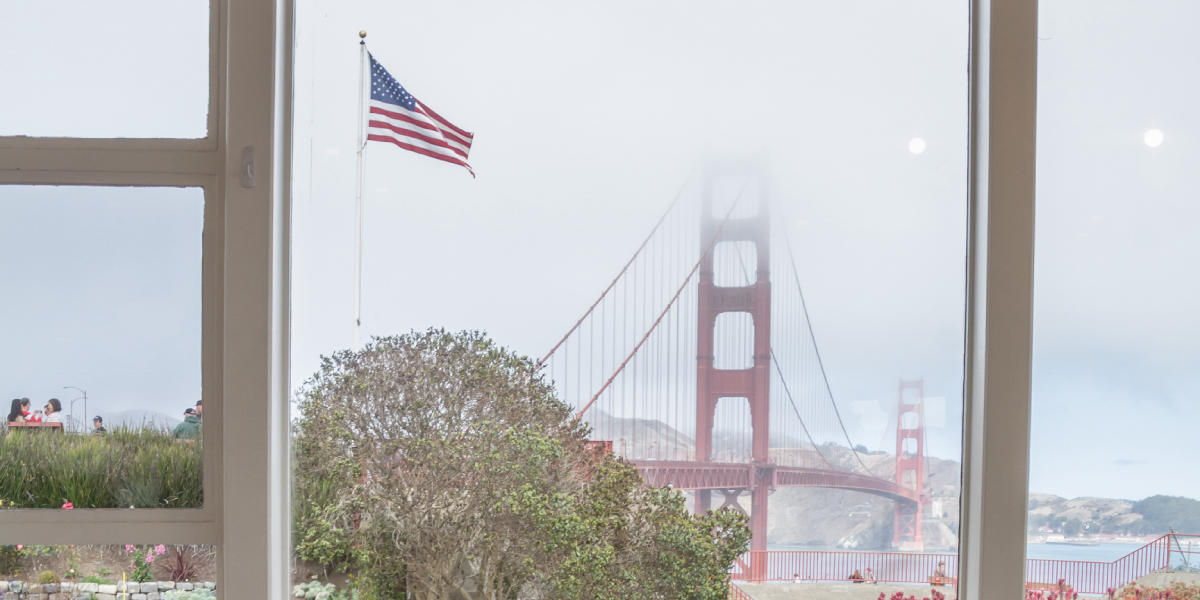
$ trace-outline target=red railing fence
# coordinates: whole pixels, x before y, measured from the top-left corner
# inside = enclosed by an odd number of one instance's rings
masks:
[[[928,583],[942,562],[941,570],[952,576],[957,571],[957,554],[928,554],[893,552],[826,551],[804,550],[783,550],[750,552],[744,553],[739,563],[752,564],[756,561],[766,561],[765,573],[767,581],[850,581],[853,574],[857,572],[865,580],[893,583]],[[749,570],[734,568],[733,573],[735,580],[744,577]]]
[[[731,582],[729,590],[729,600],[754,600],[738,587],[736,583]]]
[[[1026,581],[1031,582],[1042,582],[1051,583],[1063,580],[1078,592],[1092,594],[1104,594],[1109,588],[1118,589],[1150,573],[1172,569],[1200,567],[1196,562],[1200,555],[1200,535],[1184,534],[1167,534],[1111,562],[1053,560],[1045,559],[1026,559]]]
[[[765,560],[764,581],[791,581],[808,582],[851,581],[855,572],[868,581],[873,580],[885,583],[930,583],[939,568],[950,577],[948,583],[952,584],[958,567],[956,554],[799,550],[775,550],[744,553],[731,572],[734,580],[745,580],[751,571],[745,566]],[[1171,533],[1163,536],[1111,562],[1034,559],[1026,559],[1026,581],[1031,584],[1053,584],[1062,580],[1080,593],[1105,594],[1109,588],[1118,589],[1150,573],[1167,570],[1200,570],[1200,535]]]

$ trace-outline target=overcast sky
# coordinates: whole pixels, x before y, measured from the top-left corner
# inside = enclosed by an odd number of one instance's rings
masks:
[[[352,345],[355,139],[360,28],[376,56],[416,97],[477,136],[470,158],[476,174],[374,142],[365,150],[364,333],[378,336],[434,326],[485,329],[502,344],[531,355],[543,354],[608,282],[697,166],[707,160],[752,158],[768,166],[778,201],[776,229],[788,232],[830,382],[855,439],[872,448],[892,449],[896,381],[923,376],[928,396],[930,454],[957,459],[961,422],[967,115],[967,2],[946,0],[817,2],[345,2],[332,6],[301,0],[298,13],[293,298],[293,380],[298,384],[315,370],[320,355]],[[1186,441],[1200,418],[1199,334],[1195,182],[1197,84],[1186,72],[1197,49],[1188,29],[1200,9],[1187,2],[1041,1],[1037,259],[1032,490],[1070,496],[1200,495],[1188,454],[1167,452],[1170,440]],[[89,389],[93,411],[151,407],[171,414],[199,396],[199,242],[202,206],[195,191],[0,188],[0,340],[0,393],[43,400],[69,384]],[[204,14],[201,2],[128,2],[132,16],[98,32],[85,13],[20,5],[15,19],[0,21],[0,53],[32,59],[6,62],[0,73],[30,93],[0,96],[0,134],[127,136],[204,134],[205,28],[179,14]],[[91,103],[60,105],[81,79]],[[1149,128],[1163,131],[1162,144],[1150,148],[1143,138]],[[61,38],[43,45],[41,33],[52,21]],[[134,33],[159,50],[139,52]],[[925,142],[922,154],[909,149],[914,137]]]

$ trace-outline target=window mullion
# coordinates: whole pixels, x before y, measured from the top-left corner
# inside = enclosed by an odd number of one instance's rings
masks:
[[[57,523],[46,523],[40,519],[34,520],[6,522],[2,524],[3,533],[0,545],[108,545],[131,544],[170,544],[189,545],[194,544],[217,545],[221,531],[215,522],[204,520],[201,511],[194,511],[199,520],[176,520],[176,514],[165,518],[148,515],[145,511],[127,511],[129,516],[111,517],[102,514],[98,516],[95,511],[78,511],[83,519],[62,521]],[[10,511],[29,516],[33,511]],[[38,509],[57,515],[60,511]]]
[[[103,185],[107,184],[126,185],[160,185],[164,177],[179,175],[205,176],[212,177],[220,172],[222,154],[216,151],[166,147],[161,149],[145,148],[110,149],[78,148],[0,148],[0,184],[69,183]]]
[[[287,201],[283,180],[286,175],[286,111],[282,105],[289,93],[287,74],[291,70],[289,0],[224,0],[224,15],[226,67],[222,74],[227,98],[222,145],[227,148],[222,182],[224,201],[224,239],[222,375],[218,418],[222,424],[219,456],[221,480],[213,497],[220,505],[221,538],[218,575],[224,598],[285,598],[290,590],[284,577],[289,561],[286,545],[290,512],[286,502],[287,448],[287,257]],[[243,156],[254,156],[254,182],[249,186],[240,176]],[[226,407],[234,418],[220,419]]]
[[[1026,499],[1029,464],[1034,218],[1034,165],[1036,104],[1037,0],[975,0],[973,5],[971,141],[972,167],[968,257],[968,294],[964,421],[963,478],[961,509],[959,598],[1006,600],[1021,595],[1024,578]]]

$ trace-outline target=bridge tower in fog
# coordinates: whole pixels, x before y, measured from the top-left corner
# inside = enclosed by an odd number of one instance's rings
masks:
[[[703,192],[700,222],[702,251],[699,273],[697,353],[697,387],[695,461],[712,462],[714,416],[718,402],[748,402],[750,411],[752,472],[750,479],[751,509],[752,551],[766,550],[767,498],[773,484],[769,450],[771,347],[770,222],[766,192],[761,190],[752,216],[737,218],[713,215],[711,183]],[[725,313],[746,313],[751,319],[753,358],[751,367],[743,369],[714,369],[716,324],[719,316]],[[719,245],[748,241],[754,247],[756,259],[756,277],[749,285],[733,287],[717,286],[714,280],[714,254]],[[711,489],[696,490],[696,511],[702,512],[711,508]],[[726,504],[736,502],[736,497],[742,490],[726,490]],[[764,561],[755,561],[755,569]]]
[[[923,380],[901,380],[898,387],[897,400],[897,432],[895,482],[899,486],[916,490],[919,499],[925,495],[926,476],[925,469],[925,426]],[[893,545],[902,550],[923,551],[922,524],[922,507],[926,503],[922,500],[916,503],[896,503],[893,531]]]
[[[921,510],[926,503],[923,395],[921,382],[901,382],[895,462],[876,461],[858,452],[826,377],[786,230],[773,241],[769,184],[758,173],[739,171],[705,178],[697,189],[685,185],[618,273],[536,366],[544,369],[560,395],[591,428],[595,441],[628,459],[650,485],[693,493],[697,511],[714,508],[714,491],[723,505],[743,510],[738,497],[750,494],[751,554],[737,561],[738,577],[759,581],[767,577],[768,494],[781,487],[808,487],[846,490],[886,498],[896,503],[894,545],[907,549],[921,546]],[[771,281],[773,257],[786,275]],[[718,431],[733,437],[714,440]]]

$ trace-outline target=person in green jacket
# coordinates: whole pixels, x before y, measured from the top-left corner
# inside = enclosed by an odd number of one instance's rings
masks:
[[[184,412],[184,421],[175,427],[173,431],[173,437],[177,439],[196,440],[201,439],[202,424],[194,408],[189,407]]]

